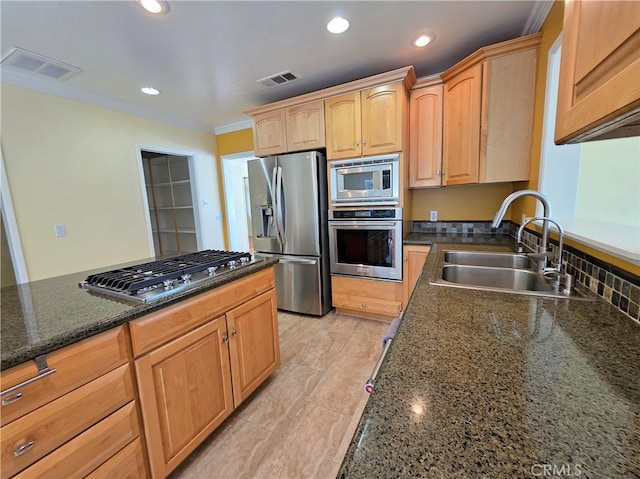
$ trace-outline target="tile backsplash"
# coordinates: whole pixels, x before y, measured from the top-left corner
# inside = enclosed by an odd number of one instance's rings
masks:
[[[635,321],[640,322],[640,277],[596,258],[570,246],[564,246],[563,261],[566,272],[573,275],[576,281],[592,291],[626,315]],[[520,225],[504,220],[498,228],[492,228],[491,222],[485,221],[413,221],[411,230],[416,233],[456,235],[493,234],[500,235],[505,234],[515,238]],[[536,252],[541,244],[541,236],[533,231],[525,230],[522,238],[524,245]],[[552,242],[553,251],[557,254],[557,242]]]
[[[580,283],[607,301],[633,320],[640,322],[640,277],[603,261],[572,247],[565,245],[563,255],[563,263],[566,272],[573,275],[576,281]],[[523,243],[528,247],[535,250],[541,245],[541,236],[526,229],[523,235]],[[509,235],[517,237],[518,225],[511,224]],[[552,242],[553,253],[557,254],[558,243]]]

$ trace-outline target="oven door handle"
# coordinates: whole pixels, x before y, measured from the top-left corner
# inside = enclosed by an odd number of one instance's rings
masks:
[[[353,227],[353,226],[371,229],[379,229],[383,228],[396,227],[400,221],[387,222],[385,221],[371,221],[367,220],[359,221],[351,221],[331,220],[328,225],[335,227]]]

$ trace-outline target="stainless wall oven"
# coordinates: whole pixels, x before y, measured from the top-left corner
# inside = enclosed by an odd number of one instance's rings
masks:
[[[332,274],[402,281],[402,208],[389,208],[387,209],[349,209],[329,210],[330,270]]]

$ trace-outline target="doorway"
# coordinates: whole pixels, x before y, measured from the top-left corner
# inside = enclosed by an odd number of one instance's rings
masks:
[[[189,156],[140,149],[149,219],[149,227],[152,238],[155,256],[173,256],[198,251],[200,247],[196,193],[192,180],[194,176],[193,167],[193,158]]]
[[[225,199],[229,241],[230,249],[234,251],[246,251],[253,252],[252,234],[247,161],[257,158],[252,151],[221,156],[223,171]]]

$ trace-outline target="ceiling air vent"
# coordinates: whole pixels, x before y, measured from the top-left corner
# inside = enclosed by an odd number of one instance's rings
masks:
[[[256,81],[268,87],[271,87],[291,82],[300,78],[300,76],[288,70],[259,80]]]
[[[81,69],[20,48],[16,47],[1,61],[3,66],[11,66],[16,68],[45,76],[54,79],[61,80],[65,80],[82,71]]]

